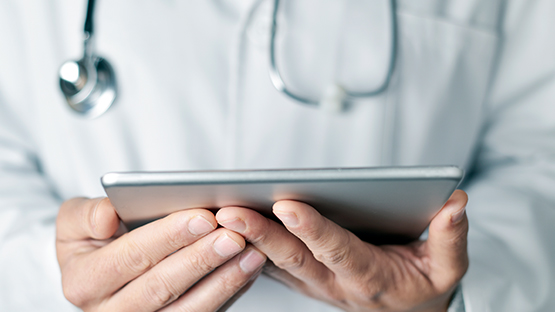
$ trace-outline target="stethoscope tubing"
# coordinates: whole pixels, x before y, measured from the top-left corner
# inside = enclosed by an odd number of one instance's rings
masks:
[[[84,26],[84,49],[83,58],[78,61],[72,61],[68,63],[83,64],[87,73],[87,80],[83,88],[76,93],[62,89],[69,106],[79,114],[93,118],[103,114],[113,103],[117,95],[116,79],[112,68],[108,61],[95,55],[93,47],[95,0],[88,0],[86,16]],[[396,11],[396,0],[389,0],[391,16],[391,28],[392,34],[390,59],[386,76],[380,85],[372,90],[361,92],[352,91],[344,89],[340,86],[336,86],[335,90],[340,89],[341,95],[338,97],[336,92],[331,102],[338,107],[344,102],[354,98],[371,97],[378,95],[385,91],[388,87],[395,69],[398,45],[398,27]],[[325,101],[311,99],[291,91],[286,85],[278,68],[276,60],[276,41],[278,26],[277,22],[280,3],[280,0],[274,0],[273,5],[269,58],[270,65],[269,74],[271,82],[276,89],[296,101],[307,105],[318,106],[324,103],[330,103],[329,98]],[[97,66],[102,66],[103,74],[99,76]],[[102,78],[102,82],[98,82],[98,78]],[[62,85],[62,75],[60,79]]]
[[[279,91],[285,94],[296,101],[309,105],[319,105],[321,101],[308,98],[297,94],[288,89],[282,77],[277,65],[276,56],[277,18],[279,10],[280,0],[274,0],[274,4],[272,16],[271,34],[270,41],[270,78],[275,88]],[[394,72],[396,63],[398,46],[398,27],[396,10],[397,6],[395,0],[389,0],[390,4],[391,20],[391,28],[392,34],[390,59],[386,76],[382,83],[376,88],[369,91],[359,92],[344,90],[346,95],[347,99],[351,98],[372,97],[383,93],[388,87]]]

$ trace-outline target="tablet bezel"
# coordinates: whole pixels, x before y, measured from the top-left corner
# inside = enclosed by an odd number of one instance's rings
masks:
[[[417,167],[387,167],[243,170],[159,172],[114,172],[105,174],[101,179],[103,185],[122,220],[129,228],[133,228],[181,209],[198,208],[216,209],[227,206],[240,206],[254,209],[271,217],[271,206],[276,200],[289,199],[302,201],[312,205],[324,215],[353,231],[364,232],[372,238],[399,237],[414,240],[423,232],[433,217],[460,183],[464,175],[464,171],[455,166],[421,166]],[[380,204],[374,203],[373,207],[364,207],[364,202],[381,201],[378,196],[394,202],[390,205],[382,200]],[[337,197],[329,198],[324,203],[321,199],[331,195]],[[432,198],[428,206],[426,196]],[[338,201],[334,199],[344,197]]]

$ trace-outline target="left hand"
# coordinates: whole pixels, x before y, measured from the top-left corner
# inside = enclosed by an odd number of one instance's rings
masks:
[[[314,209],[306,204],[294,201],[280,201],[274,205],[273,212],[283,223],[285,227],[249,209],[236,207],[224,207],[215,215],[219,224],[242,235],[271,259],[277,268],[266,271],[270,276],[309,296],[332,304],[345,310],[356,311],[446,311],[451,295],[468,268],[467,243],[468,221],[464,210],[468,199],[465,192],[458,190],[451,197],[430,224],[428,240],[404,245],[377,246],[364,242],[353,234],[322,216]]]

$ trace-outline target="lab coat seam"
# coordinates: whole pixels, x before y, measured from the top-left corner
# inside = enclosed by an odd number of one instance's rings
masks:
[[[468,167],[473,168],[472,171],[477,171],[479,159],[484,143],[484,139],[489,129],[491,122],[490,118],[491,114],[491,109],[489,105],[493,87],[495,83],[496,74],[501,64],[500,61],[503,51],[502,47],[505,40],[504,34],[502,30],[506,15],[506,1],[500,1],[498,9],[499,13],[495,28],[496,36],[496,45],[493,58],[493,61],[490,67],[486,88],[481,106],[480,107],[482,113],[480,114],[481,124],[479,131],[477,131],[477,139],[472,151],[469,154]],[[465,177],[462,183],[467,184],[467,177]],[[467,176],[469,177],[475,173],[473,172]]]
[[[244,59],[246,53],[245,48],[248,26],[254,16],[254,13],[259,6],[262,0],[256,0],[241,19],[236,38],[234,44],[230,67],[231,68],[228,97],[230,105],[228,116],[228,120],[229,124],[228,128],[231,138],[227,144],[228,162],[225,166],[229,168],[237,168],[240,148],[240,131],[239,127],[240,123],[240,104],[242,100],[245,60]]]
[[[399,83],[399,72],[403,65],[401,59],[398,52],[395,56],[395,62],[397,65],[395,69],[389,86],[388,87],[384,100],[386,107],[383,111],[384,111],[383,133],[382,138],[382,154],[381,165],[392,165],[396,163],[396,159],[393,159],[394,155],[395,139],[396,132],[395,129],[395,125],[397,122],[397,113],[396,115],[398,101],[393,92],[397,87]]]

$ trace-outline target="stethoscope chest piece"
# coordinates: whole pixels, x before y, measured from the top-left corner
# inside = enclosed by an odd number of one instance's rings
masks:
[[[73,60],[65,62],[60,68],[59,73],[59,81],[61,90],[70,108],[77,113],[87,118],[95,118],[103,114],[113,105],[117,94],[116,79],[113,68],[106,59],[96,56],[93,50],[93,17],[95,0],[88,0],[87,11],[84,29],[84,53],[82,59],[75,61]]]
[[[87,56],[77,61],[67,61],[61,67],[59,73],[60,81],[60,87],[70,108],[77,113],[88,118],[94,118],[99,116],[106,112],[112,105],[116,98],[116,81],[114,71],[112,67],[107,60],[99,57],[88,57]]]

